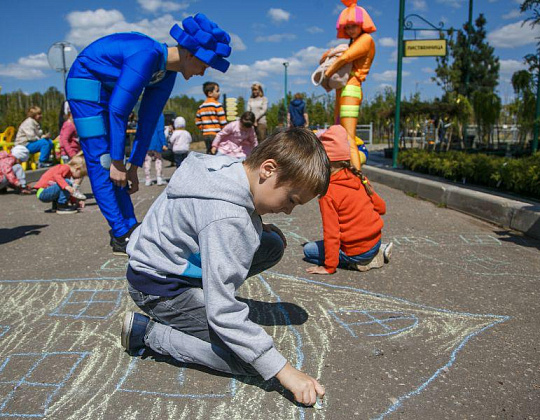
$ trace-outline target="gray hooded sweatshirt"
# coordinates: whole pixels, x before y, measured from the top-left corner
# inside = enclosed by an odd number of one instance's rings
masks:
[[[249,308],[245,303],[237,300],[234,295],[246,278],[254,255],[260,244],[262,220],[255,210],[247,176],[241,163],[227,156],[213,156],[191,153],[174,174],[165,190],[154,203],[141,224],[131,235],[127,249],[130,268],[144,277],[144,282],[134,283],[130,280],[132,286],[144,293],[161,296],[173,296],[181,292],[185,287],[201,285],[202,280],[208,324],[230,349],[243,360],[252,365],[266,380],[276,375],[285,365],[286,359],[275,349],[272,338],[257,324],[248,319]]]

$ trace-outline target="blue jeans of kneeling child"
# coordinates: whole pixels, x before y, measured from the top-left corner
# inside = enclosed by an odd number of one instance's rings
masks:
[[[41,192],[38,191],[38,199],[43,202],[56,202],[61,205],[68,204],[71,194],[68,190],[63,190],[56,182],[50,186],[41,190]],[[64,179],[69,185],[73,185],[70,179]]]
[[[168,355],[182,362],[200,364],[222,372],[239,375],[257,375],[255,369],[237,356],[229,348],[212,330],[208,325],[203,288],[193,286],[175,297],[163,297],[146,294],[135,289],[128,282],[128,290],[134,302],[156,322],[145,337],[145,344],[153,350],[163,355]],[[260,246],[253,258],[248,277],[258,274],[270,268],[279,262],[283,255],[284,245],[280,237],[274,233],[263,232]]]
[[[340,248],[339,253],[339,265],[346,268],[349,264],[368,263],[375,257],[381,245],[380,239],[371,249],[361,254],[353,256],[347,256]],[[324,241],[320,239],[320,241],[309,242],[305,244],[303,249],[306,261],[319,265],[324,265],[325,258]]]

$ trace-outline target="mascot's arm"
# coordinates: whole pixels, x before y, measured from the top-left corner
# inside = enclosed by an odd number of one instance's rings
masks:
[[[157,51],[141,51],[125,59],[122,67],[121,72],[110,98],[109,106],[110,136],[111,160],[123,160],[125,151],[125,134],[129,115],[136,103],[144,88],[149,82],[160,57]]]
[[[346,63],[350,63],[356,60],[369,54],[375,47],[373,39],[369,34],[363,34],[357,38],[343,54],[339,57],[336,60],[327,70],[325,73],[325,77],[330,77]]]
[[[154,132],[160,116],[174,86],[177,72],[168,72],[163,80],[155,85],[146,87],[141,103],[139,111],[139,118],[137,131],[129,161],[134,165],[141,167],[142,166]]]

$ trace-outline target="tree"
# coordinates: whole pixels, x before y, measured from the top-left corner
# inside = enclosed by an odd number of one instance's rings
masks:
[[[499,59],[494,54],[494,49],[486,40],[486,33],[485,26],[487,22],[483,14],[480,14],[470,31],[470,43],[468,47],[468,23],[464,24],[463,28],[455,32],[451,30],[448,34],[449,38],[448,45],[451,57],[443,57],[437,58],[437,64],[435,81],[442,87],[446,94],[451,92],[462,95],[471,100],[473,92],[480,90],[492,93],[498,84],[499,70]],[[467,72],[469,77],[466,84]]]
[[[491,135],[493,126],[498,120],[501,109],[501,99],[493,92],[482,89],[474,92],[473,94],[472,103],[476,122],[478,129],[479,136],[483,143],[491,143]]]

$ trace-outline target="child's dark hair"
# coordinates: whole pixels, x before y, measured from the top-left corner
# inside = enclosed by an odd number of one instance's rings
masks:
[[[332,161],[331,163],[332,167],[339,168],[343,168],[347,169],[352,172],[355,176],[359,177],[362,183],[366,190],[366,192],[369,196],[373,196],[373,189],[370,184],[367,178],[360,169],[359,170],[351,164],[349,160],[343,161]]]
[[[313,132],[305,128],[296,127],[275,132],[258,145],[244,163],[250,170],[258,170],[261,164],[268,159],[274,159],[278,165],[276,186],[290,183],[296,186],[302,186],[317,195],[321,196],[325,195],[328,188],[330,177],[330,162],[322,144]]]
[[[203,85],[203,91],[206,96],[207,96],[212,92],[213,92],[216,87],[219,87],[219,84],[215,82],[205,82]]]
[[[249,123],[250,128],[255,122],[255,115],[254,113],[250,111],[246,111],[241,115],[240,120],[243,124],[244,122]]]

